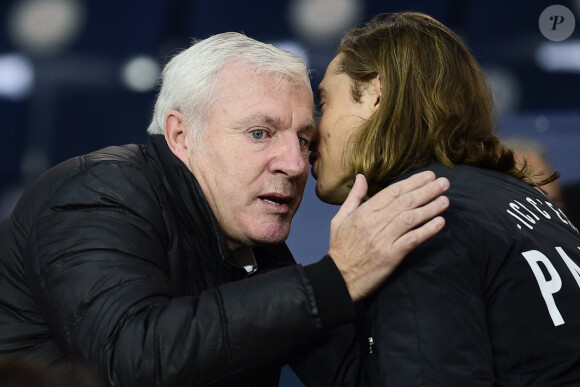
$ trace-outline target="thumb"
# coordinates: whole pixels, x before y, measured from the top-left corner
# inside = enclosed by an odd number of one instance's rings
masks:
[[[340,224],[347,217],[351,214],[360,206],[366,195],[368,187],[367,185],[366,178],[361,174],[357,174],[353,186],[343,204],[335,216],[333,220]]]

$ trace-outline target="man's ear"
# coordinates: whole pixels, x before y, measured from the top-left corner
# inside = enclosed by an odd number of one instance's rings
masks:
[[[372,97],[372,103],[373,111],[377,109],[380,103],[382,92],[382,85],[380,76],[377,75],[370,83],[369,86],[369,93]]]
[[[364,89],[362,92],[361,101],[364,105],[365,109],[368,111],[369,115],[375,112],[379,106],[381,98],[381,81],[379,76],[376,77],[364,85]]]
[[[188,128],[183,114],[176,110],[171,110],[166,114],[164,124],[164,133],[166,141],[171,151],[187,166],[189,166],[189,156],[190,154],[188,146]]]

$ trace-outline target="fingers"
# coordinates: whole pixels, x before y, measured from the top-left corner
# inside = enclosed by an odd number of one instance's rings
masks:
[[[405,255],[419,245],[428,239],[433,236],[443,228],[445,224],[444,218],[439,215],[449,207],[449,198],[442,196],[426,205],[407,212],[403,212],[396,218],[385,228],[384,232],[394,237],[393,244],[393,249],[399,253]]]
[[[426,171],[417,173],[405,179],[390,185],[375,195],[378,200],[389,200],[389,198],[396,198],[404,194],[415,190],[435,180],[435,174],[431,171]]]
[[[412,176],[388,187],[361,204],[367,191],[366,179],[361,175],[357,176],[355,183],[346,201],[331,222],[329,249],[328,253],[335,262],[344,279],[352,299],[356,301],[369,295],[388,277],[406,255],[420,244],[433,236],[444,227],[445,221],[440,215],[449,205],[448,197],[441,196],[449,187],[449,181],[445,178],[435,179],[433,172],[427,171]]]
[[[420,242],[415,243],[413,239],[424,234],[433,224],[422,230],[418,234],[416,231],[425,223],[430,221],[447,209],[449,205],[449,200],[446,196],[441,196],[425,205],[409,210],[399,211],[392,221],[383,223],[385,227],[378,232],[384,233],[385,238],[391,239],[394,248],[398,244],[408,244],[416,247]],[[429,238],[419,239],[417,239],[423,241]],[[443,221],[442,217],[437,223]]]
[[[359,217],[352,220],[357,223],[356,232],[350,235],[346,233],[337,238],[344,245],[336,247],[331,243],[329,254],[334,260],[342,274],[350,294],[354,301],[367,297],[392,273],[408,253],[443,229],[446,220],[441,216],[436,216],[449,207],[449,199],[443,196],[419,208],[402,212],[390,223],[380,225],[369,221],[368,217]]]
[[[408,209],[415,208],[431,201],[442,194],[449,189],[450,185],[449,181],[446,177],[441,177],[422,186],[401,195],[397,200],[397,204]]]
[[[365,197],[368,189],[366,179],[362,174],[357,174],[355,180],[354,184],[348,196],[333,219],[334,223],[340,224],[344,218],[348,216],[358,208]]]
[[[445,225],[445,219],[441,216],[437,216],[421,226],[404,234],[394,243],[393,248],[395,251],[399,251],[400,254],[404,256],[406,255],[418,246],[441,231]]]
[[[449,187],[449,181],[443,177],[435,180],[435,175],[430,171],[426,171],[419,174],[414,175],[406,179],[391,185],[382,190],[370,199],[364,205],[368,211],[380,211],[389,206],[395,205],[401,210],[411,209],[422,205],[434,199],[445,192]]]
[[[418,212],[414,210],[423,206],[432,201],[446,191],[449,187],[449,181],[445,178],[441,178],[434,180],[430,180],[429,174],[423,176],[424,180],[407,181],[412,185],[400,185],[399,189],[407,191],[404,193],[400,192],[399,197],[392,197],[384,190],[370,199],[360,206],[359,212],[371,222],[376,223],[377,227],[381,228],[379,224],[387,227],[398,218],[402,218],[404,222],[399,224],[409,224],[416,226],[426,221],[439,214],[440,212],[436,212],[430,217],[424,217],[427,212],[421,211]],[[391,234],[398,238],[398,237],[411,228],[400,231],[402,233],[397,235]],[[381,197],[376,197],[380,194],[384,195]],[[432,209],[433,205],[426,208]],[[409,191],[410,187],[415,187]],[[441,211],[445,209],[441,207]]]
[[[379,241],[378,250],[383,251],[389,251],[391,256],[401,259],[414,249],[419,245],[435,235],[442,230],[445,224],[445,219],[441,216],[437,216],[449,207],[449,198],[442,196],[421,207],[412,210],[401,212],[396,218],[377,233],[375,240]],[[398,262],[394,260],[391,262]]]

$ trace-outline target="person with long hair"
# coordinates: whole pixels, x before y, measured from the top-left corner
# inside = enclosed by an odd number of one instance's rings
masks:
[[[493,100],[483,72],[461,37],[435,19],[419,12],[379,15],[364,26],[347,31],[319,87],[320,116],[319,131],[310,156],[318,196],[326,202],[340,204],[347,198],[357,174],[363,174],[369,183],[369,196],[413,173],[427,169],[450,180],[450,206],[443,215],[447,221],[444,230],[411,253],[374,295],[361,301],[356,338],[349,345],[347,335],[334,350],[325,347],[321,355],[335,358],[337,369],[307,370],[300,376],[307,385],[367,385],[395,386],[428,385],[463,386],[580,385],[580,241],[578,230],[553,201],[534,188],[558,178],[555,173],[537,183],[517,165],[514,154],[494,133]]]

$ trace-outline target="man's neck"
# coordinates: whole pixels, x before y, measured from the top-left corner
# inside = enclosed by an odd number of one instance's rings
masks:
[[[254,255],[253,250],[249,247],[243,247],[238,249],[233,252],[234,257],[239,264],[243,266],[250,265],[256,265],[256,259]]]

